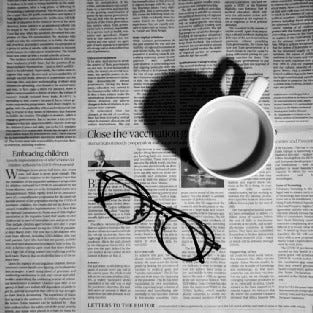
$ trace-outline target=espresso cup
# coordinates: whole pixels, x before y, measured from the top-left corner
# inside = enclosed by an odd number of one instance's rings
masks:
[[[250,86],[244,96],[229,95],[216,98],[210,101],[201,107],[194,117],[189,128],[188,141],[191,155],[196,164],[206,172],[218,178],[226,180],[238,180],[251,177],[263,169],[268,162],[274,149],[274,141],[275,131],[270,118],[266,112],[258,103],[269,82],[264,77],[258,77]]]

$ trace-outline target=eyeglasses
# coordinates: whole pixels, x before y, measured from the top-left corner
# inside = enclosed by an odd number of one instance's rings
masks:
[[[185,261],[198,261],[204,264],[204,258],[213,250],[219,250],[221,246],[215,242],[215,238],[213,232],[207,225],[196,218],[180,210],[173,208],[164,206],[152,199],[148,191],[140,184],[133,179],[115,170],[104,171],[96,174],[99,179],[98,186],[98,197],[93,200],[101,204],[104,210],[111,218],[120,223],[128,225],[132,225],[140,223],[146,219],[153,210],[156,214],[154,225],[154,231],[158,241],[162,247],[167,253],[176,258]]]

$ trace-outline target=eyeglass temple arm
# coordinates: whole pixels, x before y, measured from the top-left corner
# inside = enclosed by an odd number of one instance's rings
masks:
[[[126,196],[134,196],[140,198],[142,197],[138,195],[139,194],[128,192],[124,192],[126,193],[121,193],[105,196],[101,196],[101,195],[94,199],[95,202],[98,203],[99,203],[113,199]]]
[[[106,182],[109,182],[107,181],[112,180],[126,187],[135,192],[138,192],[138,188],[137,190],[115,178],[108,175],[104,172],[100,172],[96,173],[97,177],[101,180],[99,180],[98,189],[99,192],[97,193],[101,194],[101,192],[100,181],[102,180]],[[130,180],[132,179],[126,176],[125,177]],[[132,180],[135,184],[136,182]]]
[[[212,240],[206,236],[205,240],[207,245],[208,244],[211,247],[216,250],[219,250],[221,247],[221,245],[216,242],[214,241],[216,240]],[[174,214],[176,218],[180,220],[184,223],[185,223],[187,227],[191,230],[195,231],[202,236],[203,236],[202,232],[200,231],[196,228],[191,225],[187,224],[186,223],[184,219],[178,214]],[[160,204],[159,204],[153,200],[151,200],[161,207],[168,213],[172,215],[173,213],[174,212],[169,212],[168,208],[163,206]],[[195,220],[205,228],[209,229],[209,227],[207,225],[200,221],[196,219]],[[183,213],[186,215],[189,215],[185,213]],[[163,213],[164,216],[164,212],[160,212]]]
[[[198,258],[198,259],[200,263],[204,263],[204,259],[200,250],[200,248],[197,241],[194,231],[194,228],[193,227],[188,225],[189,230],[193,239],[196,250],[196,251]]]
[[[213,249],[218,250],[221,248],[221,245],[214,241],[213,241],[206,237],[206,244],[207,244],[213,248]],[[196,242],[197,242],[195,237],[194,237],[194,233],[193,231],[196,231],[199,234],[203,236],[203,234],[197,229],[192,226],[189,225],[188,227],[190,230],[194,239],[195,240],[195,244],[197,248]],[[192,231],[191,230],[194,230]],[[197,251],[198,253],[198,250]]]
[[[213,248],[213,249],[218,250],[221,248],[221,245],[214,241],[216,240],[213,240],[213,242],[210,238],[206,237],[206,243]],[[199,229],[194,228],[191,226],[194,230],[200,234],[202,233],[198,230]],[[202,223],[205,228],[208,228],[208,226]]]

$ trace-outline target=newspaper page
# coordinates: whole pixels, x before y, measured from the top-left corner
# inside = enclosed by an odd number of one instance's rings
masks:
[[[0,312],[133,312],[142,311],[165,312],[312,312],[313,280],[312,210],[313,206],[313,63],[313,4],[311,0],[127,0],[5,0],[0,3],[1,56],[0,123],[1,130],[0,153],[1,162],[0,199],[1,203]],[[269,114],[276,128],[275,151],[267,167],[251,178],[233,182],[215,178],[201,171],[191,159],[187,139],[190,122],[199,108],[212,99],[229,94],[243,95],[254,78],[260,76],[268,78],[269,86],[259,103]],[[203,229],[203,223],[208,226],[205,242],[198,231],[194,237],[200,245],[196,250],[190,229]],[[125,193],[126,197],[111,196],[103,203],[104,187],[115,195]],[[198,252],[208,242],[210,251],[204,258],[198,258]]]

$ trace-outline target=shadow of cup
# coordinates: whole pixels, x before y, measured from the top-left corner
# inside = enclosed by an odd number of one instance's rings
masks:
[[[159,78],[153,82],[145,96],[143,108],[143,113],[144,123],[148,129],[156,133],[156,138],[166,149],[179,156],[183,161],[185,156],[180,156],[175,143],[171,143],[167,138],[158,134],[160,129],[166,128],[184,130],[187,132],[193,117],[200,108],[209,101],[225,95],[221,87],[224,76],[228,70],[233,69],[233,74],[229,89],[229,95],[240,95],[245,79],[245,73],[238,64],[228,58],[222,58],[214,70],[212,75],[208,76],[198,72],[192,71],[180,71],[169,73]],[[187,136],[180,141],[181,147],[188,147],[188,139]]]

